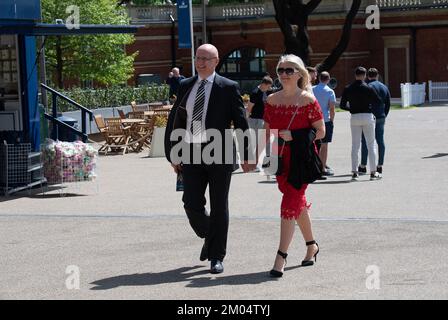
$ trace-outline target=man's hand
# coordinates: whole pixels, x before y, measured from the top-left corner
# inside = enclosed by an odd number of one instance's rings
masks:
[[[241,165],[242,168],[245,173],[255,170],[256,166],[256,164],[250,164],[246,161],[244,161]]]
[[[171,165],[173,168],[175,173],[177,174],[182,171],[182,168],[180,164],[176,164],[178,165],[171,163]]]

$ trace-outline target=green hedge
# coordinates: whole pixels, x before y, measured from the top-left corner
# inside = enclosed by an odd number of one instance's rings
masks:
[[[61,93],[89,109],[112,107],[117,107],[125,105],[130,105],[131,101],[135,101],[139,104],[168,100],[167,99],[169,92],[169,86],[165,85],[146,85],[135,88],[133,87],[113,87],[105,89],[89,89],[73,88],[68,91],[61,91]],[[57,100],[58,106],[56,111],[60,112],[79,110],[59,97]],[[49,103],[51,109],[51,98],[49,97]]]

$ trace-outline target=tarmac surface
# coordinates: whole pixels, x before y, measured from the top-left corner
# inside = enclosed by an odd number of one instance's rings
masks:
[[[448,106],[434,106],[391,111],[385,127],[386,153],[383,180],[370,182],[367,174],[357,182],[350,182],[350,154],[351,142],[348,112],[336,113],[334,136],[329,148],[329,165],[335,170],[335,176],[308,186],[307,199],[312,203],[313,230],[320,247],[317,263],[311,267],[298,267],[307,250],[298,228],[289,251],[288,262],[283,278],[273,279],[268,276],[274,260],[279,238],[279,210],[281,195],[275,182],[258,173],[243,174],[239,170],[233,175],[230,193],[230,225],[224,274],[213,275],[208,272],[209,264],[198,260],[202,242],[191,230],[182,208],[181,193],[175,191],[175,175],[164,158],[147,158],[147,152],[99,157],[97,182],[66,184],[63,189],[50,187],[7,197],[0,197],[0,299],[264,299],[448,299]]]

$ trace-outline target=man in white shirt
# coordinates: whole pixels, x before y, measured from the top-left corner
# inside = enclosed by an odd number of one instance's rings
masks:
[[[201,262],[207,259],[211,261],[210,272],[214,274],[224,272],[223,261],[226,254],[226,248],[229,220],[228,197],[232,173],[235,168],[236,157],[233,153],[233,163],[222,162],[209,164],[200,159],[199,164],[192,160],[188,163],[176,163],[171,157],[171,150],[174,144],[171,138],[171,132],[178,128],[187,130],[184,141],[193,150],[202,151],[210,142],[206,130],[212,129],[220,133],[223,141],[222,150],[223,160],[226,159],[225,132],[230,129],[232,122],[235,129],[248,130],[248,126],[244,106],[237,83],[221,76],[216,73],[215,69],[219,62],[219,57],[217,48],[210,44],[203,44],[196,50],[195,65],[198,75],[182,81],[178,92],[178,96],[169,117],[165,137],[165,152],[167,159],[173,167],[176,173],[182,172],[184,191],[182,199],[186,213],[192,228],[199,237],[205,239],[200,256]],[[205,208],[206,203],[205,192],[208,185],[210,196],[210,215]],[[241,165],[245,172],[253,170],[256,166],[245,161]],[[247,160],[249,146],[245,146],[242,158]]]

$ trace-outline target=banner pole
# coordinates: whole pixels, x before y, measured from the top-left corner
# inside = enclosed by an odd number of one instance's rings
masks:
[[[192,72],[192,76],[195,76],[194,54],[194,38],[193,17],[193,13],[192,6],[193,8],[192,0],[189,0],[190,6],[189,5],[190,15],[190,24],[191,48],[191,58]]]

